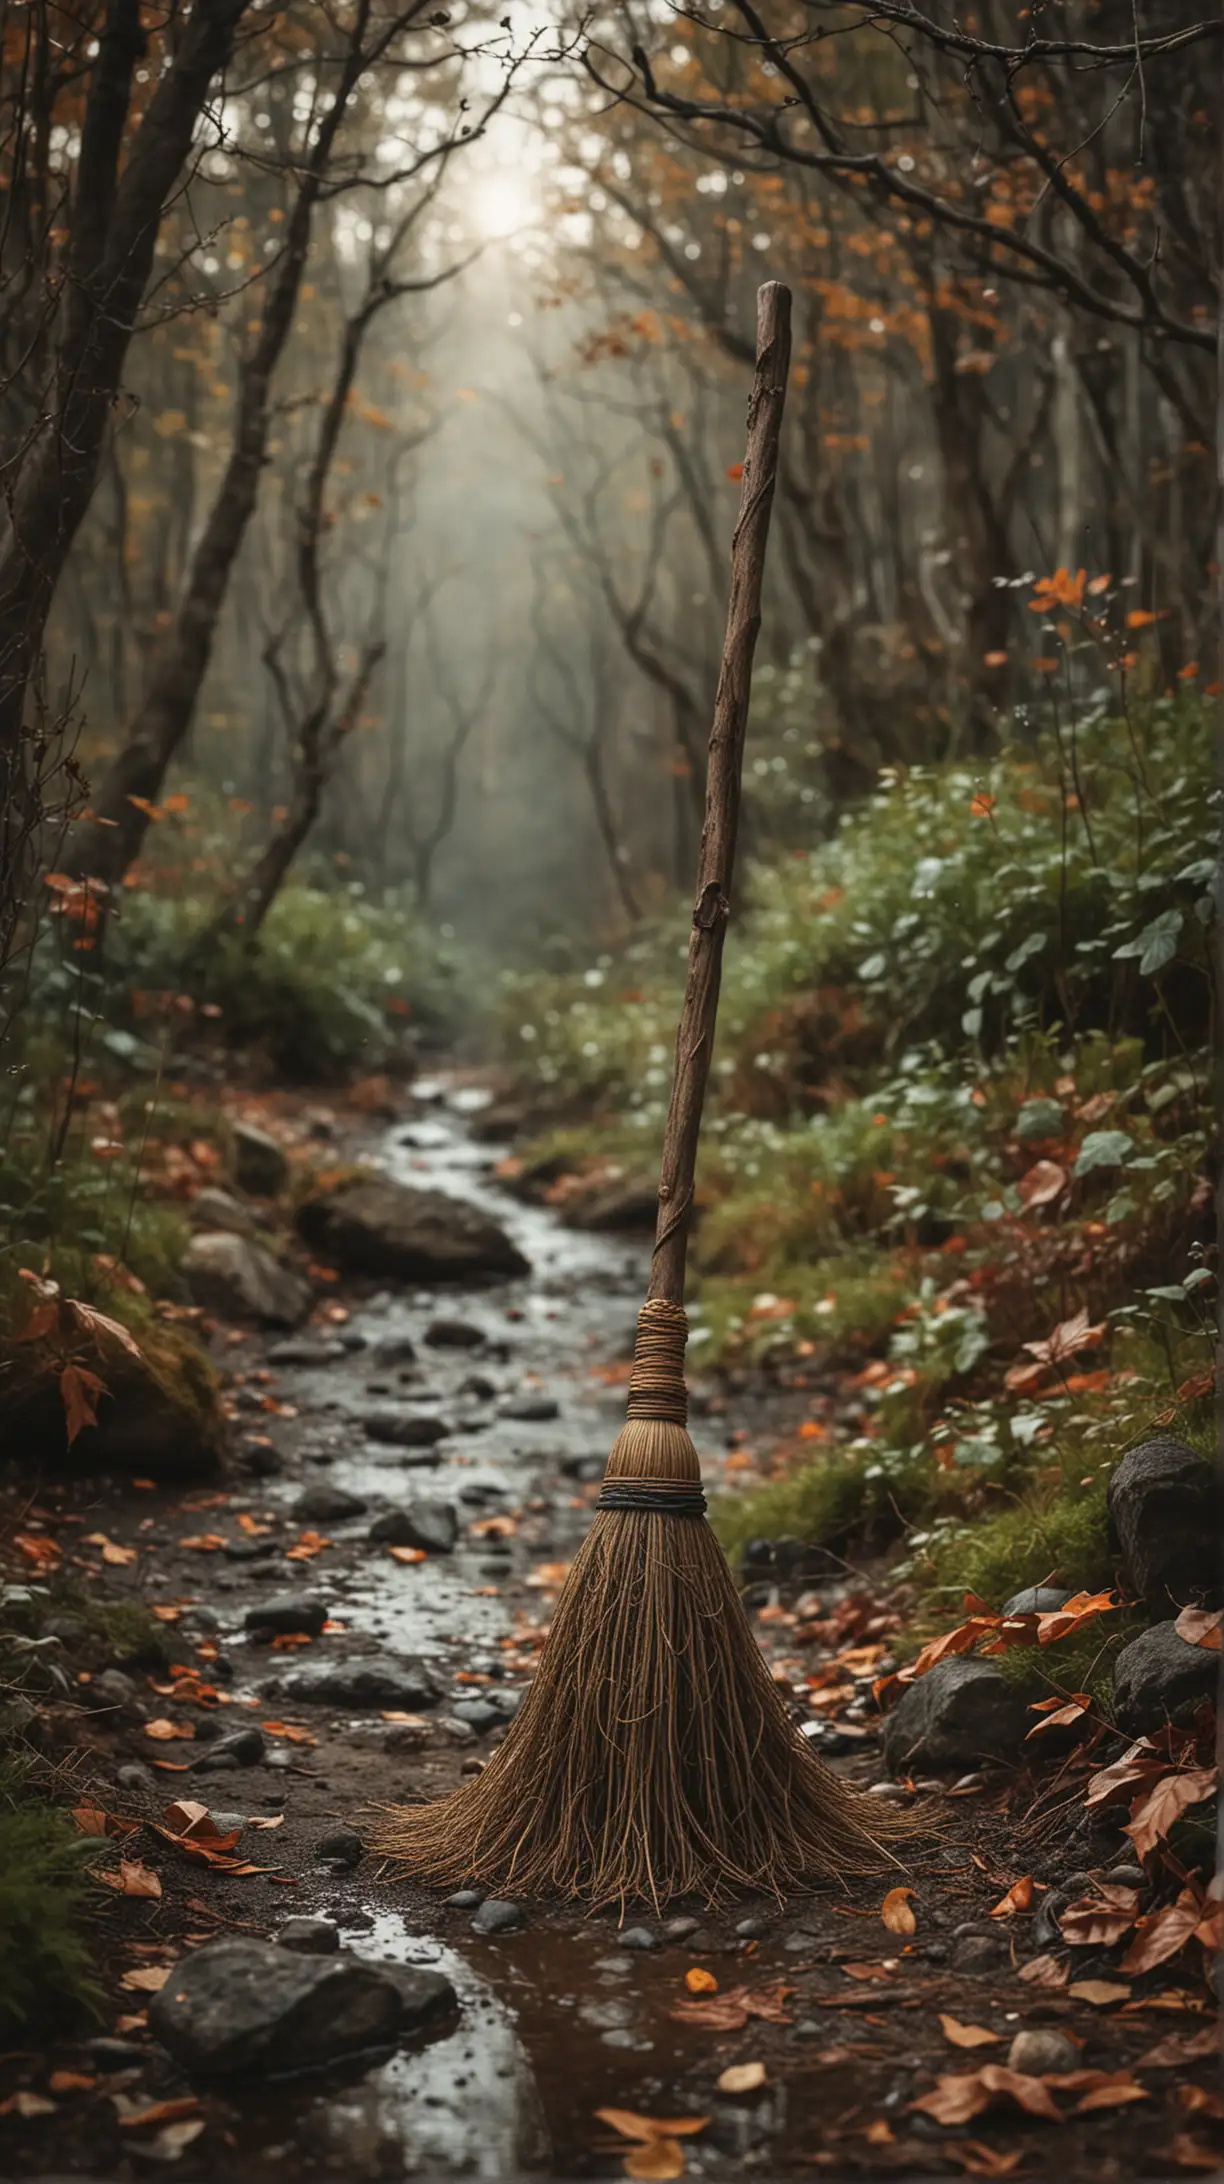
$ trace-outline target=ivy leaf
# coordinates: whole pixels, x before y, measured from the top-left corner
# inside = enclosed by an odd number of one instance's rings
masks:
[[[1124,1165],[1135,1149],[1134,1142],[1126,1133],[1115,1130],[1089,1132],[1085,1137],[1075,1164],[1074,1173],[1077,1178],[1100,1169]]]

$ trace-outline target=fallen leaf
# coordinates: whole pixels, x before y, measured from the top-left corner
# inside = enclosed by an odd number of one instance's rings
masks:
[[[999,2098],[1009,2098],[1028,2113],[1061,2123],[1065,2120],[1047,2087],[1040,2078],[1028,2076],[1001,2065],[990,2064],[973,2073],[942,2075],[933,2090],[910,2103],[912,2108],[929,2115],[938,2123],[954,2125],[967,2122],[990,2107]]]
[[[1134,1924],[1138,1915],[1139,1893],[1136,1889],[1114,1884],[1100,1883],[1090,1892],[1065,1908],[1058,1917],[1058,1924],[1064,1938],[1074,1946],[1109,1946],[1121,1938]]]
[[[653,2137],[632,2150],[624,2159],[623,2167],[625,2175],[640,2180],[667,2180],[682,2176],[686,2167],[685,2155],[681,2146],[673,2138]]]
[[[1138,1857],[1145,1857],[1167,1836],[1181,1814],[1191,1806],[1215,1795],[1218,1785],[1218,1770],[1213,1766],[1166,1775],[1138,1797],[1132,1807],[1129,1824],[1122,1831],[1131,1838]]]
[[[1217,2120],[1224,2118],[1224,2101],[1216,2089],[1185,2083],[1178,2086],[1174,2091],[1173,2097],[1176,2103],[1190,2113],[1204,2115]]]
[[[104,1533],[98,1532],[84,1536],[83,1544],[102,1547],[102,1559],[105,1564],[113,1566],[126,1566],[135,1563],[139,1558],[138,1550],[134,1547],[124,1547],[114,1542]]]
[[[949,2144],[946,2150],[950,2158],[959,2162],[967,2174],[985,2178],[1003,2178],[1012,2175],[1024,2157],[1023,2149],[1014,2149],[1008,2152],[992,2148],[983,2142],[968,2140],[957,2144]]]
[[[685,1974],[685,1984],[689,1992],[694,1995],[713,1994],[718,1991],[718,1983],[716,1977],[704,1967],[691,1967]]]
[[[159,1718],[146,1723],[144,1733],[150,1738],[157,1741],[184,1740],[193,1740],[196,1732],[191,1724],[182,1725],[165,1718]]]
[[[1195,2061],[1216,2055],[1219,2047],[1219,2033],[1213,2024],[1194,2034],[1168,2034],[1136,2060],[1135,2070],[1150,2069],[1179,2069]]]
[[[895,2136],[889,2123],[882,2117],[871,2122],[862,2134],[869,2143],[880,2145],[890,2145],[895,2143]]]
[[[1019,1975],[1020,1979],[1039,1988],[1058,1989],[1066,1987],[1069,1976],[1069,1965],[1051,1954],[1043,1954],[1030,1960],[1020,1968]]]
[[[940,2013],[939,2021],[945,2036],[953,2046],[964,2049],[971,2049],[999,2043],[1002,2036],[982,2026],[962,2023],[949,2014]]]
[[[792,1990],[780,1983],[775,1988],[760,1990],[737,1988],[720,1995],[706,1995],[697,1999],[679,2001],[671,2013],[679,2021],[700,2025],[708,2029],[732,2031],[743,2029],[750,2017],[785,2024],[791,2021],[783,2000]]]
[[[1224,1611],[1210,1611],[1186,1606],[1180,1612],[1174,1624],[1175,1631],[1186,1643],[1202,1647],[1207,1650],[1220,1651],[1222,1644],[1222,1626]]]
[[[48,2090],[56,2095],[74,2091],[92,2090],[97,2086],[98,2080],[96,2075],[61,2069],[53,2072],[48,2081]]]
[[[676,2138],[694,2135],[705,2129],[709,2120],[706,2116],[668,2119],[653,2119],[636,2112],[615,2108],[601,2108],[595,2111],[597,2118],[623,2137],[643,2142],[658,2138]]]
[[[263,1831],[269,1831],[277,1829],[284,1824],[285,1814],[266,1816],[254,1816],[249,1819],[248,1824],[252,1828]]]
[[[0,2114],[15,2114],[27,2120],[55,2113],[57,2108],[55,2102],[30,2091],[18,2090],[0,2102]]]
[[[1203,1906],[1190,1889],[1184,1889],[1174,1903],[1148,1915],[1142,1920],[1120,1967],[1123,1972],[1135,1974],[1147,1971],[1176,1954],[1193,1934],[1203,1915]]]
[[[182,1538],[178,1543],[181,1548],[204,1552],[216,1552],[222,1549],[228,1544],[224,1536],[216,1533],[205,1533]]]
[[[293,1743],[314,1746],[318,1740],[303,1726],[275,1721],[265,1721],[261,1725],[265,1733],[279,1739]]]
[[[1076,2104],[1076,2114],[1083,2114],[1120,2107],[1151,2098],[1147,2090],[1133,2081],[1127,2073],[1119,2073],[1117,2081],[1099,2086],[1085,2093]]]
[[[991,1918],[1009,1917],[1031,1907],[1034,1890],[1034,1883],[1032,1875],[1026,1875],[1014,1882],[1003,1897],[993,1906],[989,1914]]]
[[[203,2118],[195,2118],[169,2124],[149,2143],[148,2151],[159,2160],[166,2161],[177,2160],[190,2144],[194,2143],[207,2127]]]
[[[137,2105],[128,2112],[120,2111],[120,2120],[125,2130],[156,2128],[199,2111],[199,2098],[191,2094],[163,2100],[146,2106]]]
[[[1022,1203],[1029,1207],[1039,1207],[1053,1202],[1066,1187],[1068,1179],[1066,1170],[1053,1161],[1043,1160],[1036,1163],[1018,1182],[1017,1191]]]
[[[1072,1983],[1066,1988],[1069,1996],[1097,2007],[1103,2007],[1129,1999],[1131,1991],[1129,1987],[1107,1980],[1085,1980]]]
[[[406,1546],[391,1546],[388,1550],[390,1557],[398,1563],[409,1565],[421,1563],[428,1559],[425,1550],[416,1547]]]
[[[767,2080],[766,2066],[760,2062],[749,2062],[730,2066],[722,2072],[717,2080],[717,2090],[730,2094],[741,2094],[756,2090],[763,2086]]]
[[[106,1837],[110,1831],[110,1816],[100,1808],[92,1806],[82,1806],[73,1809],[72,1816],[79,1831],[91,1837]]]
[[[172,1967],[151,1965],[133,1968],[121,1975],[120,1984],[125,1990],[152,1993],[160,1992],[170,1976]]]
[[[914,1891],[907,1887],[898,1887],[889,1891],[885,1896],[880,1914],[882,1922],[890,1932],[905,1935],[913,1935],[917,1929],[917,1920],[909,1901]]]
[[[1036,1737],[1053,1728],[1064,1726],[1086,1725],[1086,1716],[1091,1703],[1090,1695],[1076,1693],[1069,1702],[1061,1703],[1048,1701],[1038,1702],[1031,1710],[1044,1712],[1044,1717],[1028,1733],[1028,1740]]]
[[[135,1861],[121,1860],[116,1871],[99,1872],[96,1878],[125,1897],[160,1899],[163,1892],[160,1878],[153,1870]]]
[[[1172,2158],[1178,2166],[1198,2170],[1207,2170],[1219,2175],[1219,2160],[1214,2150],[1194,2140],[1188,2133],[1179,2133],[1174,2138],[1171,2150]]]

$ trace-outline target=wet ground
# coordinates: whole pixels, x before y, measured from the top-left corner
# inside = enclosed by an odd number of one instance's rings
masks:
[[[104,1919],[105,2032],[128,2043],[128,2055],[69,2040],[49,2055],[4,2057],[0,2097],[19,2089],[44,2101],[38,2114],[5,2113],[10,2173],[132,2178],[173,2161],[180,2175],[250,2184],[312,2176],[518,2179],[634,2175],[859,2174],[1136,2178],[1212,2168],[1211,2115],[1177,2107],[1176,2085],[1211,2082],[1208,2058],[1151,2068],[1140,2098],[1047,2122],[1000,2109],[951,2129],[910,2108],[943,2074],[1003,2060],[1018,2029],[1066,2031],[1083,2070],[1126,2071],[1169,2035],[1202,2045],[1205,1994],[1177,1971],[1105,2006],[1019,1978],[1039,1949],[1030,1915],[992,1923],[989,1911],[1021,1874],[1052,1885],[1087,1856],[1055,1833],[1019,1838],[1008,1785],[975,1780],[941,1806],[911,1870],[913,1935],[884,1926],[879,1885],[857,1898],[631,1912],[651,1946],[624,1947],[616,1918],[524,1903],[519,1929],[488,1938],[472,1931],[472,1913],[385,1876],[369,1854],[320,1856],[330,1830],[368,1827],[371,1806],[446,1794],[503,1735],[622,1414],[626,1357],[647,1259],[645,1242],[578,1233],[498,1187],[494,1151],[467,1129],[477,1093],[421,1084],[405,1117],[360,1149],[405,1182],[432,1184],[495,1210],[531,1262],[530,1277],[481,1289],[402,1291],[336,1283],[304,1335],[280,1340],[216,1329],[234,1411],[235,1471],[217,1489],[77,1485],[42,1495],[50,1531],[93,1582],[160,1610],[174,1670],[138,1676],[80,1723],[107,1810],[152,1819],[175,1797],[204,1799],[256,1871],[236,1875],[181,1856],[160,1836],[129,1837],[163,1882],[159,1900],[115,1900]],[[328,1915],[355,1953],[445,1970],[461,2007],[416,2049],[354,2065],[338,2076],[217,2092],[189,2085],[148,2038],[139,1977],[218,1933],[273,1934],[288,1915]],[[772,1396],[750,1386],[735,1396],[698,1388],[693,1429],[710,1476],[767,1424]],[[461,1524],[456,1550],[410,1560],[366,1536],[378,1515],[420,1497],[452,1503]],[[374,1656],[404,1670],[404,1689],[371,1702],[310,1698],[293,1681]],[[287,1594],[324,1601],[329,1625],[311,1642],[252,1636],[247,1612]],[[855,1706],[833,1761],[868,1782],[882,1773],[869,1708]],[[597,2116],[602,2108],[701,2123],[691,2135],[639,2148]],[[807,1601],[808,1617],[835,1617],[864,1587],[836,1576]],[[302,1496],[326,1487],[360,1498],[363,1508],[334,1517],[303,1515]],[[439,1420],[446,1430],[431,1446],[407,1447],[381,1437],[406,1418]],[[413,1703],[410,1667],[422,1661],[443,1688],[440,1703]],[[218,1740],[258,1723],[263,1753],[241,1762]],[[704,1972],[725,2006],[721,2025],[692,2007]],[[796,1644],[766,1595],[761,1641]],[[752,2063],[760,2083],[720,2088],[725,2071]],[[980,2054],[956,2045],[947,2020],[982,2034]],[[95,1533],[123,1552],[102,1562]]]

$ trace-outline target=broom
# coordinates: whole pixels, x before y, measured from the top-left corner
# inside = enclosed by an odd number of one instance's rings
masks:
[[[435,1883],[467,1882],[606,1903],[757,1891],[847,1879],[891,1863],[878,1838],[897,1822],[815,1759],[792,1721],[754,1638],[725,1558],[707,1523],[698,1456],[686,1428],[684,1274],[701,1112],[711,1059],[736,832],[751,670],[790,352],[790,292],[772,281],[758,293],[757,351],[740,506],[732,547],[731,592],[710,745],[705,811],[686,985],[662,1158],[657,1227],[647,1297],[640,1314],[625,1425],[611,1451],[593,1522],[560,1595],[535,1678],[504,1742],[481,1773],[444,1801],[392,1811],[375,1846],[394,1864]]]

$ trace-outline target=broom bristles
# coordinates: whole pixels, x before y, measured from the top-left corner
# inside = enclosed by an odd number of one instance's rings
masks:
[[[724,1555],[705,1519],[636,1509],[598,1511],[561,1592],[535,1680],[503,1743],[483,1771],[446,1800],[387,1814],[374,1848],[419,1878],[451,1886],[464,1882],[605,1904],[700,1895],[712,1902],[731,1894],[847,1882],[896,1863],[886,1845],[905,1831],[903,1822],[821,1764],[805,1745],[755,1641]],[[672,1421],[632,1418],[608,1458],[606,1479],[700,1482],[699,1458],[686,1428]]]

